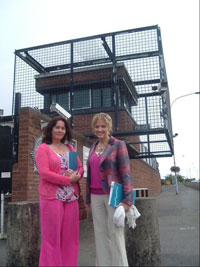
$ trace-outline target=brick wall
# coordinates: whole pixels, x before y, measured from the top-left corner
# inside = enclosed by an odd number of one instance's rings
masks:
[[[138,160],[134,159],[130,161],[131,163],[131,171],[134,182],[134,188],[148,188],[149,197],[150,196],[160,193],[161,187],[161,182],[160,175],[158,171],[154,169],[145,162],[142,160]]]
[[[93,132],[91,128],[91,121],[94,115],[94,113],[90,113],[86,114],[74,115],[74,129],[80,133],[84,134],[87,133],[93,133]],[[129,131],[133,130],[134,121],[125,109],[119,109],[118,114],[118,125],[119,131]],[[113,124],[113,128],[114,128],[115,122],[115,117],[114,112],[105,112],[107,113],[111,116]]]

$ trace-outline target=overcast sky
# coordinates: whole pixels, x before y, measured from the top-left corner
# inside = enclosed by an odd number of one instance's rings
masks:
[[[171,104],[177,97],[199,91],[199,0],[100,0],[11,0],[0,0],[0,34],[1,38],[0,47],[0,109],[4,109],[4,115],[11,115],[13,87],[14,61],[14,51],[18,49],[55,42],[123,30],[147,26],[156,25],[160,25],[170,94]],[[172,114],[173,132],[179,135],[174,139],[176,162],[181,170],[180,174],[197,179],[199,176],[199,95],[192,95],[176,100],[172,107]],[[161,178],[170,173],[170,168],[173,164],[173,159],[171,158],[159,159]]]

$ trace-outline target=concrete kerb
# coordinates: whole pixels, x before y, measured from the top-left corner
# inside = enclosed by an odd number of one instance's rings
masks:
[[[39,202],[29,202],[23,201],[25,202],[12,202],[8,204],[8,214],[7,237],[7,266],[38,266],[39,253],[40,249],[40,231],[39,208]]]

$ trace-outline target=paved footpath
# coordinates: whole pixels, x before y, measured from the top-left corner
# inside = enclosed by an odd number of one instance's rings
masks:
[[[157,212],[159,225],[161,249],[161,266],[199,266],[199,191],[182,185],[179,186],[179,193],[177,196],[173,185],[171,186],[163,186],[160,194],[156,196],[157,202]],[[95,266],[95,249],[93,228],[91,218],[80,222],[80,244],[78,264],[80,266]],[[0,266],[5,266],[6,262],[6,240],[0,240]]]
[[[175,193],[175,186],[166,186],[162,187],[162,191],[157,198],[157,210],[159,225],[161,248],[161,258],[162,266],[199,266],[199,191],[179,184],[179,193],[177,196]]]

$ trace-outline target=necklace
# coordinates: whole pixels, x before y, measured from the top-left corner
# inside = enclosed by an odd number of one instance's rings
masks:
[[[97,148],[97,150],[95,152],[98,157],[103,153],[105,146],[106,145],[100,146],[102,145],[98,145]]]

